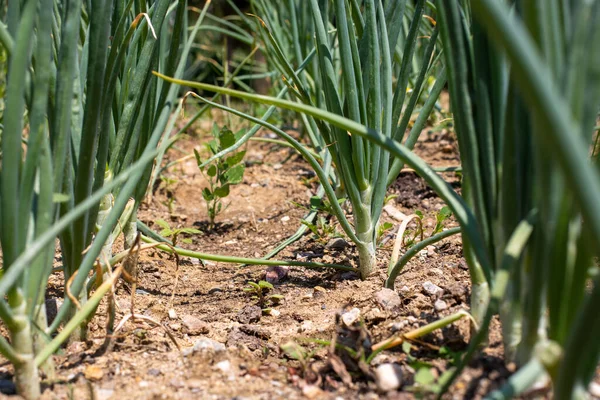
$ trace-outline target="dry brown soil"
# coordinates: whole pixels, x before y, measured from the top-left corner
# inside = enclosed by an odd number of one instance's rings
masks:
[[[243,266],[181,258],[176,288],[176,264],[173,257],[154,249],[140,255],[137,290],[133,299],[134,310],[161,323],[161,328],[140,319],[127,321],[113,339],[113,349],[103,354],[98,351],[105,339],[106,301],[90,325],[89,341],[72,343],[55,357],[60,379],[46,384],[44,399],[320,399],[431,398],[431,388],[415,384],[416,361],[430,364],[430,373],[436,378],[451,366],[451,359],[440,355],[441,348],[457,352],[464,350],[469,339],[469,321],[463,320],[411,343],[410,356],[400,348],[382,352],[369,367],[358,368],[355,361],[332,353],[327,343],[334,340],[359,349],[423,325],[469,307],[469,277],[458,236],[439,243],[411,260],[394,286],[401,302],[388,308],[376,301],[376,293],[382,289],[393,240],[387,241],[378,251],[378,269],[367,281],[360,281],[354,273],[341,273],[331,269],[316,270],[294,267],[275,286],[274,292],[285,297],[272,316],[256,313],[257,304],[244,290],[248,282],[265,279],[266,266]],[[306,210],[295,204],[307,205],[317,186],[309,166],[290,149],[267,143],[251,142],[245,160],[248,167],[242,184],[234,187],[215,229],[207,230],[207,211],[200,191],[207,185],[193,158],[174,166],[165,174],[174,180],[168,188],[163,181],[142,208],[139,218],[157,231],[156,219],[163,219],[177,227],[196,227],[205,233],[191,236],[192,244],[181,245],[200,252],[260,258],[296,231]],[[445,398],[477,398],[502,384],[509,372],[504,366],[498,322],[493,323],[488,348],[476,358]],[[444,204],[416,174],[404,170],[389,192],[398,196],[389,203],[404,214],[423,211],[426,235],[433,229],[436,213]],[[339,249],[326,246],[331,237],[316,238],[310,233],[277,255],[276,259],[300,259],[356,266],[356,250],[351,244]],[[454,139],[445,132],[425,132],[415,151],[434,166],[459,165]],[[397,362],[403,375],[400,391],[381,392],[372,377],[377,364]],[[201,148],[211,123],[203,122],[167,156],[172,161],[190,154],[193,147]],[[304,365],[287,357],[279,346],[292,340],[314,353]],[[131,311],[132,303],[128,287],[121,282],[117,288],[117,324]],[[364,328],[347,328],[338,319],[339,313],[358,307]],[[59,273],[51,278],[50,304],[62,296]],[[0,365],[3,392],[10,392],[10,366],[5,362]],[[422,285],[428,281],[444,289],[439,299],[428,294]],[[460,179],[454,172],[442,175],[460,191]],[[166,332],[170,331],[183,351],[178,351]],[[446,309],[434,308],[436,299],[444,302]],[[399,224],[385,212],[382,220]],[[450,219],[445,227],[457,225]],[[174,198],[169,211],[168,197]]]

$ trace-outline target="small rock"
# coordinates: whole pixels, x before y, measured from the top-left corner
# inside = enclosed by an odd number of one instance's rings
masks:
[[[434,305],[434,309],[437,311],[442,311],[447,309],[448,307],[447,303],[444,301],[440,299],[439,299],[435,301]]]
[[[280,221],[282,222],[286,222],[290,221],[290,217],[289,216],[285,216],[281,218]]]
[[[446,268],[454,268],[458,266],[454,263],[450,262],[447,262],[442,265]]]
[[[271,266],[267,268],[265,275],[265,280],[270,283],[273,284],[277,283],[284,279],[287,275],[289,271],[289,266]]]
[[[169,381],[169,385],[175,388],[179,389],[185,387],[185,383],[182,381],[177,379],[173,379]]]
[[[376,381],[378,388],[383,392],[387,392],[399,389],[402,384],[403,380],[403,376],[402,371],[399,365],[387,363],[388,364],[382,364],[377,367],[375,371]]]
[[[278,170],[282,168],[284,166],[280,163],[277,163],[273,165],[273,168],[274,170]]]
[[[0,380],[0,392],[1,394],[12,395],[16,394],[16,386],[12,380],[11,380],[4,379]]]
[[[208,338],[198,338],[194,343],[193,347],[183,350],[183,355],[186,356],[196,352],[210,352],[217,353],[224,352],[226,349],[225,345],[221,343]]]
[[[56,316],[61,305],[62,305],[63,301],[62,299],[52,298],[50,298],[45,300],[46,314],[48,322],[48,323],[52,323]]]
[[[169,323],[169,327],[173,330],[176,331],[180,331],[181,329],[181,324],[177,322],[171,322],[173,323]]]
[[[459,267],[464,270],[468,270],[469,268],[469,267],[465,260],[464,259],[459,262]]]
[[[220,293],[223,292],[223,289],[219,287],[212,287],[214,288],[209,289],[208,294]]]
[[[274,317],[276,317],[280,316],[281,312],[279,310],[271,308],[270,310],[269,308],[268,314]]]
[[[391,310],[401,305],[401,300],[399,295],[393,290],[386,288],[384,288],[375,293],[375,297],[377,302],[383,309],[387,310]]]
[[[263,328],[259,325],[242,325],[238,327],[240,331],[248,335],[262,339],[268,340],[271,336],[272,335],[270,331],[264,328]]]
[[[358,321],[360,317],[360,309],[356,308],[354,308],[349,311],[343,313],[341,317],[341,318],[343,322],[346,326],[350,327],[354,325],[354,323]]]
[[[96,390],[96,394],[95,398],[99,400],[107,400],[113,398],[114,394],[114,390],[113,389],[105,388],[100,388]]]
[[[438,298],[442,296],[444,292],[444,290],[438,286],[429,281],[425,281],[422,285],[425,292],[431,296]]]
[[[456,284],[449,285],[447,288],[448,292],[457,299],[462,300],[467,294],[467,287],[460,283],[456,283]]]
[[[145,381],[143,381],[143,380],[139,382],[139,387],[142,388],[148,388],[150,386],[149,382]]]
[[[600,384],[599,384],[595,382],[591,382],[588,389],[591,396],[593,396],[597,398],[600,398]]]
[[[323,298],[326,296],[327,290],[320,286],[316,286],[314,287],[313,296],[315,298]]]
[[[410,292],[410,288],[408,286],[404,285],[399,290],[400,293],[404,296],[408,295]]]
[[[318,386],[314,385],[305,385],[302,391],[305,397],[309,399],[314,399],[321,398],[323,394],[323,392]]]
[[[340,250],[342,250],[348,246],[348,242],[342,238],[331,238],[326,245],[326,248]]]
[[[390,327],[393,333],[398,332],[403,330],[409,324],[407,320],[404,320],[400,322],[393,322]]]
[[[78,354],[83,353],[86,349],[85,343],[81,341],[76,341],[70,343],[67,348],[67,353],[72,354]]]
[[[202,334],[205,334],[209,332],[209,325],[205,322],[194,316],[190,315],[186,315],[182,317],[182,323],[186,327],[188,335],[195,336]]]
[[[383,312],[377,308],[373,308],[367,312],[364,317],[365,320],[371,322],[384,321],[387,317],[387,315]]]
[[[309,332],[313,330],[314,329],[314,325],[312,321],[308,320],[306,320],[302,322],[298,330],[299,333],[304,332]]]
[[[201,260],[200,260],[196,258],[190,258],[190,263],[191,261],[192,265],[201,265]]]
[[[148,375],[153,376],[155,377],[160,375],[161,373],[161,371],[155,368],[149,368],[147,372]]]
[[[359,277],[357,273],[350,271],[348,271],[341,274],[340,277],[343,280],[355,280],[359,279]]]
[[[226,374],[230,372],[231,368],[231,362],[228,360],[225,360],[218,362],[214,367],[219,370],[223,373]]]
[[[175,310],[171,308],[171,309],[168,310],[168,314],[169,318],[173,320],[176,319],[177,319],[177,314]]]
[[[412,324],[417,322],[418,321],[417,318],[411,315],[412,316],[408,316],[406,320],[408,321],[408,323]]]
[[[433,246],[431,245],[426,247],[427,253],[427,255],[431,257],[436,255],[436,248]]]
[[[419,257],[424,258],[426,258],[428,256],[428,252],[425,248],[424,250],[419,251]]]
[[[430,269],[430,272],[433,274],[441,277],[444,276],[444,272],[440,269],[435,267]]]
[[[253,305],[248,305],[239,312],[237,316],[238,321],[243,324],[248,324],[253,323],[259,321],[262,315],[262,310],[259,306]]]
[[[97,381],[101,379],[104,375],[103,369],[99,367],[94,365],[90,365],[86,367],[84,371],[84,375],[87,380],[93,381]]]

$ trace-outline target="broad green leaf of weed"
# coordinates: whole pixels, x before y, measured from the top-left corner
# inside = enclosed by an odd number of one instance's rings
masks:
[[[217,175],[217,169],[216,165],[210,165],[210,166],[207,171],[207,174],[209,177],[213,177]]]
[[[241,151],[231,156],[226,159],[226,163],[230,166],[233,166],[241,162],[246,153],[245,151]]]
[[[214,189],[214,195],[220,198],[223,198],[228,196],[230,192],[230,185],[228,184],[226,184],[222,186]]]
[[[235,136],[233,132],[226,128],[223,128],[223,129],[220,134],[219,139],[221,149],[225,149],[229,148],[235,144],[236,142]]]
[[[202,195],[205,201],[210,201],[214,199],[214,195],[213,194],[208,188],[204,188],[202,191]]]
[[[226,171],[225,174],[228,184],[238,184],[242,182],[243,180],[243,175],[245,170],[245,166],[243,164],[239,164]]]
[[[188,234],[200,234],[203,232],[199,230],[198,229],[190,228],[182,228],[180,231],[180,232]]]
[[[290,358],[295,360],[302,361],[306,359],[306,355],[307,353],[305,349],[301,346],[295,342],[291,341],[281,345],[280,347],[285,354]]]
[[[171,229],[170,225],[164,220],[163,219],[159,219],[154,222],[159,226],[164,229]]]

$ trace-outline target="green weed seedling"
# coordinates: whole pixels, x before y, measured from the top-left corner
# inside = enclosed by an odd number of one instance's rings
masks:
[[[425,398],[434,394],[439,394],[444,384],[451,376],[454,371],[454,368],[450,368],[444,372],[441,376],[437,377],[433,371],[435,367],[430,363],[418,359],[410,354],[412,347],[411,342],[405,341],[402,345],[403,352],[407,355],[408,364],[415,370],[414,379],[414,384],[406,389],[416,394],[415,395],[420,398]],[[447,347],[442,347],[440,350],[440,356],[444,357],[453,356],[460,356],[457,354],[449,354]]]
[[[201,171],[208,181],[210,185],[202,190],[202,196],[206,202],[209,219],[209,225],[210,229],[214,228],[216,216],[224,210],[222,200],[230,194],[230,186],[238,184],[242,182],[245,169],[244,163],[242,162],[245,155],[245,151],[234,153],[225,158],[224,157],[218,158],[213,162],[203,167],[203,162],[198,152],[194,150],[197,163]],[[240,130],[236,134],[226,127],[219,129],[215,123],[212,132],[214,139],[205,145],[211,156],[218,154],[218,153],[231,147],[244,135],[245,130]]]
[[[171,238],[173,246],[177,246],[178,240],[180,234],[189,234],[191,235],[196,234],[200,234],[203,232],[194,228],[173,228],[164,220],[160,219],[155,222],[162,228],[160,235],[165,238]],[[191,244],[192,240],[189,238],[184,238],[179,241],[186,244]]]
[[[317,217],[314,223],[306,220],[301,220],[301,223],[307,227],[314,234],[313,239],[323,243],[325,243],[331,238],[343,236],[330,221],[334,214],[331,204],[327,201],[317,196],[313,196],[310,200],[310,205],[309,210],[321,213]],[[344,198],[338,200],[338,204],[341,205],[347,200]],[[293,203],[300,207],[307,208],[297,203]]]
[[[424,217],[423,213],[419,210],[416,210],[414,214],[417,215],[417,226],[415,231],[411,232],[407,230],[404,234],[405,239],[405,246],[407,249],[411,247],[416,244],[416,238],[420,236],[422,241],[424,238],[424,230],[422,221]],[[434,235],[438,234],[443,231],[444,227],[444,222],[452,216],[452,212],[447,206],[443,206],[440,210],[436,215],[436,224],[434,228],[429,237],[433,237]]]
[[[263,311],[264,312],[270,312],[270,307],[278,305],[284,297],[283,295],[275,294],[267,294],[274,289],[272,284],[266,281],[258,281],[258,283],[250,281],[248,282],[248,286],[243,290],[250,295],[252,300],[256,300]]]

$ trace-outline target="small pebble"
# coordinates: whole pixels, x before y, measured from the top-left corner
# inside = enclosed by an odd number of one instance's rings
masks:
[[[175,310],[173,309],[169,309],[168,311],[168,315],[170,319],[177,319],[177,314]]]
[[[270,309],[269,311],[269,315],[274,316],[272,317],[276,317],[280,316],[281,312],[279,310],[275,309]]]
[[[303,393],[306,398],[310,399],[314,399],[321,398],[323,394],[323,392],[318,386],[314,385],[306,385],[302,390]]]
[[[161,371],[155,368],[151,368],[147,370],[147,374],[155,377],[160,375],[161,373]]]
[[[304,332],[309,332],[313,330],[314,329],[314,325],[312,321],[308,320],[306,320],[301,323],[299,328],[298,331],[299,333]]]
[[[185,349],[182,353],[185,356],[191,355],[192,353],[199,352],[212,352],[217,353],[224,352],[226,349],[225,345],[221,343],[211,339],[207,338],[198,338],[195,342],[192,348]]]
[[[442,311],[447,309],[448,307],[447,303],[444,301],[440,299],[439,299],[435,301],[434,306],[435,310],[438,311]]]
[[[286,222],[290,221],[290,217],[289,216],[285,216],[281,218],[280,221],[282,222]]]
[[[390,327],[393,333],[394,332],[398,332],[403,330],[409,324],[407,320],[402,320],[404,321],[396,322],[392,323]]]
[[[228,360],[224,360],[215,364],[215,368],[219,370],[225,374],[229,373],[229,372],[231,369],[231,362]]]
[[[600,384],[599,384],[595,382],[591,382],[588,389],[589,389],[590,396],[591,395],[597,398],[600,398]]]
[[[192,336],[196,336],[201,334],[205,334],[209,332],[209,325],[205,322],[194,316],[190,315],[184,315],[182,318],[182,323],[187,329],[187,333]]]
[[[100,388],[96,390],[96,396],[95,398],[99,400],[107,400],[113,398],[114,394],[114,390],[112,389],[104,388]]]
[[[378,366],[375,371],[376,381],[378,388],[383,392],[387,392],[399,389],[402,384],[403,376],[401,368],[396,364],[385,363]]]
[[[438,286],[429,281],[425,281],[422,285],[425,292],[431,296],[434,296],[438,298],[442,296],[444,292],[444,290]]]
[[[408,295],[410,292],[410,288],[408,286],[404,285],[399,290],[400,293],[404,296]]]
[[[258,306],[253,305],[249,305],[240,310],[237,316],[238,322],[243,324],[247,324],[254,323],[259,321],[262,315],[262,309]]]
[[[332,249],[342,250],[348,246],[348,242],[342,238],[334,238],[329,240],[326,246],[327,248]]]
[[[436,248],[435,247],[430,245],[426,247],[427,253],[427,255],[431,257],[435,256],[436,252]]]
[[[341,317],[343,322],[346,326],[350,327],[354,325],[354,323],[358,321],[360,317],[360,309],[356,308],[354,308],[349,311],[344,313],[343,313]]]
[[[383,309],[387,310],[391,310],[401,305],[401,300],[399,295],[393,290],[386,288],[384,288],[375,293],[375,298],[377,302]]]

